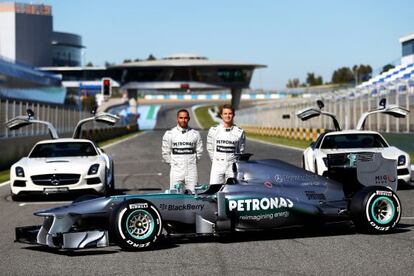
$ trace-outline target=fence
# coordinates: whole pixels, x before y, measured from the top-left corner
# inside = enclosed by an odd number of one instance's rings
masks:
[[[30,108],[34,111],[36,120],[37,119],[51,122],[57,130],[60,136],[70,136],[72,133],[79,120],[92,116],[92,113],[84,112],[71,108],[67,108],[63,106],[43,104],[41,103],[32,103],[19,101],[5,100],[0,100],[0,139],[10,138],[24,136],[39,136],[48,134],[48,130],[46,126],[39,124],[34,124],[12,131],[6,128],[5,123],[9,120],[16,116],[26,114],[26,110]],[[81,129],[86,129],[86,130],[95,128],[102,129],[110,128],[112,127],[100,123],[92,122],[87,124]]]
[[[297,111],[310,106],[316,106],[316,99],[322,99],[325,104],[324,111],[330,112],[336,115],[340,124],[343,129],[351,129],[355,128],[359,118],[362,113],[377,108],[380,99],[387,98],[387,104],[396,104],[411,111],[406,118],[395,118],[388,115],[380,114],[374,114],[368,117],[364,129],[382,132],[401,132],[410,133],[414,132],[414,85],[408,81],[403,83],[399,83],[386,87],[381,87],[375,90],[365,89],[357,91],[352,89],[335,92],[333,91],[308,98],[293,98],[276,101],[268,104],[260,105],[243,109],[237,111],[237,124],[244,126],[252,126],[268,128],[282,128],[286,129],[293,128],[297,129],[301,128],[316,129],[334,129],[332,121],[328,116],[321,116],[302,122],[295,114]]]

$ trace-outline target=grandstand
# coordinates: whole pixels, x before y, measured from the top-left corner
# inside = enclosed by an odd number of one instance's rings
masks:
[[[21,100],[26,101],[59,104],[63,104],[66,96],[66,90],[61,85],[61,81],[59,77],[55,75],[46,72],[40,71],[30,66],[10,61],[4,57],[0,57],[0,98],[5,99]]]

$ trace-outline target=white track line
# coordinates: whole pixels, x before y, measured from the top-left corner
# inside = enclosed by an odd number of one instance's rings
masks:
[[[130,137],[117,141],[107,145],[103,146],[102,149],[105,149],[116,145],[127,141],[137,137],[143,135],[147,133],[145,130],[144,132],[138,133]]]
[[[6,181],[2,183],[0,183],[0,187],[6,186],[9,185],[10,181]]]
[[[414,220],[414,217],[401,217],[401,219]]]
[[[260,140],[258,139],[247,137],[247,139],[252,141],[264,144],[270,145],[272,146],[285,148],[294,150],[299,151],[304,151],[304,149],[291,146],[281,145],[283,144],[277,144],[265,141]]]

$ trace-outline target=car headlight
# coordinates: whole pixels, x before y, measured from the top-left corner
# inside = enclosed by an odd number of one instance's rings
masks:
[[[88,175],[93,175],[97,173],[99,169],[99,164],[95,164],[91,165],[91,166],[88,171]]]
[[[406,163],[406,159],[405,155],[400,155],[398,158],[398,166],[405,165]]]
[[[15,170],[16,176],[21,177],[25,177],[24,170],[22,167],[19,166],[15,168]]]

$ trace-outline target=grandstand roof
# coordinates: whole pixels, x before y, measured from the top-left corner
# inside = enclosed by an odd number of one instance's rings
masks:
[[[195,66],[199,67],[202,66],[206,66],[210,67],[214,66],[235,67],[244,67],[263,68],[267,66],[265,65],[249,63],[229,61],[211,60],[205,57],[194,54],[184,53],[186,54],[174,54],[164,58],[155,60],[149,60],[133,62],[125,63],[119,65],[111,66],[108,68],[131,67],[177,67],[184,66],[182,67]]]

